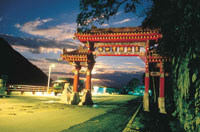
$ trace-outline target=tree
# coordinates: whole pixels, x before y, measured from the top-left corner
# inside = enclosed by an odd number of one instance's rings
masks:
[[[155,28],[156,27],[161,28],[162,33],[163,37],[158,49],[160,53],[166,55],[171,56],[172,60],[171,78],[173,85],[172,89],[174,94],[173,98],[176,105],[176,109],[173,114],[179,118],[184,125],[185,130],[190,131],[200,131],[199,125],[200,125],[199,116],[200,118],[200,68],[200,36],[199,38],[200,30],[200,1],[196,0],[192,0],[188,1],[184,0],[167,0],[163,1],[157,0],[153,0],[153,5],[151,9],[143,23],[143,26]]]
[[[101,24],[102,24],[106,21],[104,20],[109,20],[110,17],[116,15],[121,5],[122,7],[123,5],[125,13],[130,12],[136,12],[136,5],[139,4],[140,4],[139,0],[80,0],[80,8],[81,12],[78,14],[76,22],[81,30],[86,30],[86,29],[88,26],[93,24],[93,22],[97,22]]]
[[[128,82],[126,86],[126,87],[130,92],[130,90],[133,91],[140,86],[140,80],[138,78],[134,78]]]
[[[174,113],[180,120],[184,125],[185,130],[190,131],[200,131],[199,125],[200,125],[199,117],[200,117],[200,76],[200,36],[199,38],[200,30],[200,0],[152,0],[152,7],[146,10],[146,17],[142,24],[144,28],[145,27],[156,28],[160,28],[163,36],[158,48],[160,54],[167,55],[172,58],[171,78],[173,85],[172,89],[174,95],[173,97],[176,104],[176,109]],[[135,13],[136,9],[136,4],[140,4],[142,0],[81,0],[80,4],[80,8],[81,12],[77,18],[77,22],[79,26],[86,27],[91,24],[95,21],[102,23],[110,17],[116,14],[120,6],[123,6],[125,12],[131,12]]]

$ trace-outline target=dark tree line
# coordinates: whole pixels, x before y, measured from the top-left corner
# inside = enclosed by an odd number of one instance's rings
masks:
[[[140,85],[140,80],[138,78],[134,78],[130,80],[125,86],[128,90],[129,91],[133,91],[137,89]]]

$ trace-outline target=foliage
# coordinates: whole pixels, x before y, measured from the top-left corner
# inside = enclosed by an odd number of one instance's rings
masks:
[[[134,91],[139,85],[140,87],[140,80],[138,78],[134,78],[128,82],[126,86],[127,89],[130,90]]]
[[[143,23],[143,26],[155,28],[161,28],[163,37],[160,43],[159,48],[160,53],[166,55],[171,56],[172,60],[172,69],[171,80],[173,80],[174,100],[176,104],[176,110],[174,113],[174,115],[178,116],[181,121],[184,125],[185,130],[190,131],[200,131],[198,127],[200,124],[199,114],[200,102],[200,57],[200,36],[199,38],[200,30],[200,1],[196,0],[187,1],[183,0],[167,0],[163,1],[157,0],[153,0],[153,4],[152,9],[148,13],[146,18]]]
[[[153,4],[151,9],[146,11],[147,16],[142,25],[145,27],[154,28],[160,28],[163,36],[158,48],[160,54],[166,55],[172,58],[171,78],[173,85],[173,93],[174,101],[176,105],[176,109],[174,113],[180,120],[184,125],[185,130],[190,131],[200,131],[199,125],[200,125],[200,63],[200,36],[199,38],[200,30],[200,1],[198,0],[152,0]],[[135,12],[135,5],[139,3],[142,0],[122,0],[119,2],[116,0],[81,0],[81,12],[77,19],[78,24],[85,26],[88,24],[89,20],[96,20],[102,24],[105,20],[109,20],[109,17],[116,14],[120,6],[124,6],[126,2],[129,2],[130,10],[125,10],[125,12]]]
[[[171,56],[180,56],[185,57],[187,52],[188,52],[189,48],[193,48],[191,49],[195,54],[199,54],[200,49],[200,45],[197,44],[200,43],[199,33],[200,35],[200,9],[199,11],[200,5],[200,1],[196,0],[187,1],[183,0],[167,0],[163,1],[157,0],[153,0],[154,5],[153,3],[152,9],[148,13],[146,18],[143,23],[143,27],[144,26],[155,28],[161,28],[163,37],[160,46],[161,53],[164,53]]]
[[[116,15],[121,5],[122,7],[123,5],[125,13],[126,12],[135,12],[136,10],[136,5],[137,3],[138,5],[140,0],[80,0],[80,9],[81,11],[79,15],[78,13],[77,20],[76,19],[78,26],[82,26],[80,27],[78,27],[82,30],[87,30],[85,29],[95,21],[101,24],[103,24],[105,20],[109,20],[110,17]]]
[[[174,91],[175,94],[174,99],[176,103],[176,110],[174,113],[174,115],[178,116],[180,120],[184,123],[184,126],[185,130],[190,131],[199,131],[200,128],[197,127],[200,125],[200,109],[199,111],[200,105],[200,76],[198,67],[194,67],[196,66],[192,63],[199,63],[192,55],[191,57],[192,52],[188,52],[186,58],[177,57],[177,58],[173,57],[173,67],[174,65],[172,77],[174,79],[174,83],[173,87]]]

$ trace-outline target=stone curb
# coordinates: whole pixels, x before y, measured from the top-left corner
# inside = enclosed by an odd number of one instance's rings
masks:
[[[129,132],[131,130],[132,126],[132,124],[134,120],[140,109],[142,105],[142,103],[140,103],[140,104],[136,111],[128,123],[125,128],[122,132]]]

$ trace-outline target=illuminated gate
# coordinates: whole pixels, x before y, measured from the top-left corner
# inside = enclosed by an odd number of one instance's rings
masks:
[[[149,111],[149,76],[160,76],[160,86],[158,102],[158,106],[161,113],[166,113],[165,110],[164,81],[165,82],[164,62],[169,61],[169,57],[163,57],[156,53],[157,42],[162,36],[159,29],[153,29],[155,30],[147,29],[143,29],[140,27],[113,28],[99,28],[93,27],[90,32],[82,33],[76,33],[75,36],[78,40],[84,44],[84,47],[80,47],[76,50],[68,52],[64,49],[61,55],[62,59],[66,61],[75,66],[74,79],[74,93],[77,94],[77,88],[79,76],[79,70],[83,67],[87,67],[86,78],[86,84],[85,91],[84,95],[80,104],[84,105],[85,104],[92,104],[91,93],[91,72],[94,66],[95,62],[95,56],[137,56],[141,58],[145,63],[145,92],[143,98],[143,106],[145,111]],[[150,63],[157,63],[157,66],[159,66],[160,72],[149,71],[149,67]],[[78,104],[79,102],[74,103]]]

